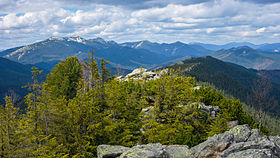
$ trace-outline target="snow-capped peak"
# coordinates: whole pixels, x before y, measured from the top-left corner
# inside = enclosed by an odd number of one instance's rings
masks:
[[[71,37],[67,38],[67,41],[72,41],[85,44],[86,40],[82,38],[79,36],[75,37]]]

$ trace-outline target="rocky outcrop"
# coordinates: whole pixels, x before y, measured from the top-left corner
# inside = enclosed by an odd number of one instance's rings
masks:
[[[193,103],[189,105],[187,105],[179,104],[178,107],[187,108],[190,106],[197,106],[201,111],[206,113],[210,115],[212,118],[217,117],[218,111],[219,113],[219,106],[204,105],[206,104],[199,102],[201,103]],[[154,107],[155,106],[150,106],[142,109],[142,114],[143,116],[147,116],[151,111]],[[234,127],[236,123],[234,122],[231,123],[234,124],[230,127]],[[151,100],[153,101],[149,101],[153,103],[155,101]]]
[[[139,158],[151,158],[149,157],[158,158],[276,158],[280,157],[280,136],[261,136],[258,130],[254,129],[250,129],[248,125],[238,125],[224,133],[215,135],[211,137],[206,141],[200,144],[189,149],[189,147],[185,145],[170,145],[168,146],[159,144],[159,143],[143,145],[138,145],[131,148],[128,148],[120,146],[101,145],[97,148],[98,158]]]
[[[219,112],[219,106],[216,106],[206,105],[203,103],[198,103],[198,108],[202,109],[200,110],[207,113],[208,115],[209,113],[212,118],[216,117],[218,112]]]
[[[156,144],[139,145],[136,146],[131,148],[131,150],[129,150],[123,153],[120,157],[121,158],[145,158],[143,157],[163,158],[167,157],[167,153],[163,150],[163,146],[159,143],[154,143]]]
[[[112,158],[120,156],[121,154],[129,150],[130,150],[130,148],[116,145],[112,146],[113,145],[99,145],[97,148],[97,154],[98,158],[100,157],[101,158]]]
[[[141,80],[154,80],[159,78],[165,73],[167,73],[167,69],[163,70],[161,70],[161,71],[157,73],[150,71],[147,70],[147,69],[140,67],[142,68],[140,68],[133,70],[134,71],[130,73],[125,76],[118,76],[117,79],[122,81],[126,81],[130,79]]]
[[[189,148],[185,145],[171,145],[169,146],[163,145],[159,143],[149,143],[151,144],[143,145],[138,145],[133,147],[128,150],[121,146],[116,146],[102,145],[97,148],[97,150],[98,158],[191,158],[191,153]],[[121,149],[117,150],[115,150],[117,149],[113,147],[118,147]],[[107,152],[112,149],[114,150],[111,152]],[[119,151],[123,151],[122,155]]]

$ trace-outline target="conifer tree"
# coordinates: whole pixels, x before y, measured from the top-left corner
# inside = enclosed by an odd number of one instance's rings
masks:
[[[36,138],[36,142],[38,146],[39,144],[38,132],[39,120],[38,122],[39,118],[38,103],[38,98],[41,92],[41,84],[39,84],[38,77],[43,72],[37,69],[39,68],[35,67],[32,67],[32,71],[31,71],[33,75],[32,74],[33,83],[27,85],[28,87],[32,92],[27,95],[26,97],[26,101],[28,109],[28,117],[33,121],[34,125],[34,129],[33,134],[37,136]]]
[[[105,81],[106,83],[110,74],[109,70],[106,68],[106,64],[110,63],[107,61],[106,62],[104,58],[102,58],[101,61],[100,65],[101,67],[101,86],[102,86],[101,88],[102,92],[101,97],[101,101],[104,101],[105,97],[105,86],[104,88],[105,83]]]
[[[47,85],[46,86],[48,90],[53,98],[61,97],[65,97],[68,100],[74,98],[76,94],[76,90],[78,85],[79,80],[82,76],[82,70],[81,65],[77,57],[73,56],[74,57],[69,57],[60,63],[57,64],[55,68],[53,68],[49,75],[47,77],[46,81]]]
[[[88,53],[88,57],[85,61],[84,59],[84,65],[86,76],[88,76],[89,88],[94,89],[94,87],[98,84],[100,77],[98,66],[97,59],[98,58],[94,57],[94,53],[97,51],[91,51],[89,52]]]
[[[16,131],[18,126],[17,115],[18,109],[13,106],[11,101],[10,98],[11,97],[6,97],[5,100],[6,102],[5,107],[0,107],[0,156],[3,157],[14,157],[14,151],[15,151],[17,146],[16,141]]]

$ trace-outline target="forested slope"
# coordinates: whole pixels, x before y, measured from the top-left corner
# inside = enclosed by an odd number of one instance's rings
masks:
[[[224,62],[209,56],[204,57],[188,59],[178,63],[168,66],[168,68],[172,68],[180,71],[182,75],[187,76],[193,76],[198,82],[202,82],[202,84],[211,86],[216,88],[228,97],[230,98],[234,97],[245,103],[244,106],[247,111],[253,115],[256,119],[260,120],[268,126],[272,130],[277,133],[280,133],[279,122],[280,122],[279,117],[280,113],[279,112],[280,107],[279,106],[280,86],[278,82],[278,75],[277,70],[262,70],[260,71],[252,69],[247,69],[244,67],[235,64]],[[262,118],[260,119],[260,115]]]
[[[6,98],[6,104],[0,108],[0,156],[6,157],[96,157],[96,147],[101,144],[110,144],[132,146],[138,143],[142,144],[158,142],[164,144],[185,144],[191,147],[204,141],[210,136],[227,130],[229,121],[238,120],[239,124],[248,124],[252,127],[258,127],[258,123],[245,113],[240,102],[233,99],[228,99],[214,89],[203,87],[196,89],[197,84],[193,77],[183,77],[171,70],[165,71],[160,78],[153,80],[133,80],[121,81],[113,77],[109,78],[109,73],[106,68],[106,62],[102,59],[99,67],[94,57],[90,56],[83,64],[75,57],[70,57],[58,64],[50,73],[44,83],[40,84],[37,79],[40,75],[40,71],[33,69],[33,82],[28,86],[32,90],[25,98],[27,108],[25,114],[18,114],[18,109],[14,107],[9,98]],[[203,104],[219,109],[214,116],[200,109]],[[266,129],[262,128],[263,133],[269,133]]]

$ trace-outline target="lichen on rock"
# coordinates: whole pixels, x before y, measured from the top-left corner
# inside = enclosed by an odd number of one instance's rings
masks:
[[[261,136],[257,129],[250,129],[248,125],[237,125],[228,131],[223,133],[214,135],[204,142],[195,146],[190,149],[185,145],[163,145],[159,143],[153,143],[145,145],[138,145],[131,148],[120,146],[101,145],[97,148],[98,152],[98,158],[118,158],[173,158],[276,158],[280,157],[280,136]]]

